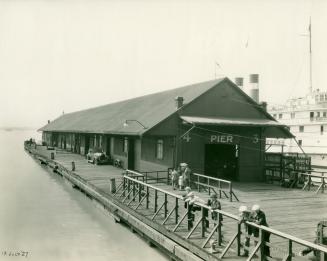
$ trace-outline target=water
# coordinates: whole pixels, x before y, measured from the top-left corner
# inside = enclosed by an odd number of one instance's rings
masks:
[[[35,137],[35,133],[26,131],[0,131],[0,217],[0,260],[20,260],[26,258],[21,256],[17,257],[7,256],[11,253],[25,254],[19,251],[29,252],[26,260],[118,260],[145,260],[167,260],[169,259],[157,250],[148,246],[145,241],[136,234],[131,233],[129,229],[120,224],[116,224],[112,218],[96,207],[94,203],[79,192],[73,189],[70,184],[58,176],[48,172],[39,164],[32,159],[23,149],[23,141],[31,136]]]

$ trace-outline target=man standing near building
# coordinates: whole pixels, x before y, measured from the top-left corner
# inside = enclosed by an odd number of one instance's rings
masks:
[[[251,214],[252,219],[251,222],[253,222],[257,224],[257,225],[264,226],[268,227],[268,224],[266,220],[266,216],[264,212],[261,210],[259,205],[253,205],[252,208],[252,216]],[[270,238],[270,233],[264,231],[263,234],[263,238],[264,242],[269,242]],[[270,257],[270,250],[269,246],[264,245],[264,255]],[[255,237],[259,237],[259,229],[254,227],[253,229],[253,233]]]
[[[182,163],[180,164],[181,168],[181,171],[183,179],[183,185],[186,186],[191,187],[191,170],[188,165],[187,163]]]

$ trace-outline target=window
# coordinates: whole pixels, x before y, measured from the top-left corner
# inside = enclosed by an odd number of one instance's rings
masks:
[[[300,146],[302,146],[302,140],[298,140],[299,147]]]
[[[128,139],[126,136],[124,139],[123,148],[123,152],[127,153],[128,151]]]
[[[324,126],[322,124],[320,127],[320,132],[322,136],[324,132]]]
[[[280,119],[282,119],[282,114],[279,114],[278,117]]]
[[[327,117],[327,112],[323,112],[323,117]]]
[[[277,118],[277,114],[273,114],[273,117],[276,118]]]
[[[320,112],[317,112],[317,116],[319,119],[320,116]]]
[[[162,139],[158,139],[157,141],[156,152],[156,158],[159,159],[163,159],[163,141]]]
[[[295,113],[293,111],[291,114],[291,119],[294,119],[295,117]]]
[[[310,112],[310,120],[313,120],[314,116],[314,112]]]
[[[304,126],[299,126],[299,132],[304,132]]]

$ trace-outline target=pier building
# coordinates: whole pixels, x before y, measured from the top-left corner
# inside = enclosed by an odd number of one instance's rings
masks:
[[[264,158],[266,138],[292,138],[293,136],[285,125],[276,121],[265,109],[228,78],[223,78],[165,91],[63,115],[41,128],[43,140],[49,145],[59,147],[85,156],[90,148],[99,147],[112,157],[123,161],[123,167],[132,170],[143,171],[162,170],[175,166],[181,162],[187,162],[193,170],[214,177],[238,181],[259,181],[264,179]]]

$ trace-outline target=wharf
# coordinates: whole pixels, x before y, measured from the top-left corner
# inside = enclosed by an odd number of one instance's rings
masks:
[[[172,241],[173,251],[168,251],[170,256],[175,259],[199,260],[199,258],[207,260],[217,260],[220,254],[211,254],[207,247],[201,248],[203,241],[200,228],[196,228],[193,234],[187,238],[189,234],[186,220],[182,222],[178,230],[173,231],[176,225],[173,221],[173,215],[166,220],[167,214],[159,209],[157,215],[153,218],[154,212],[150,202],[150,208],[145,208],[138,204],[137,200],[128,200],[122,192],[115,195],[110,194],[110,179],[115,178],[117,186],[123,181],[124,170],[116,168],[110,165],[101,165],[95,166],[87,162],[83,156],[60,150],[56,151],[55,159],[51,162],[50,157],[51,150],[38,146],[37,150],[29,148],[29,151],[51,166],[55,163],[69,171],[73,160],[77,169],[73,173],[91,187],[101,192],[116,204],[116,208],[110,209],[115,211],[119,207],[129,213],[128,217],[120,216],[115,212],[117,219],[122,219],[129,222],[133,230],[143,233],[154,244],[169,249],[166,242]],[[318,222],[327,218],[327,193],[316,194],[312,191],[304,191],[297,189],[286,189],[273,184],[257,183],[233,183],[233,191],[240,200],[232,202],[226,199],[221,199],[222,211],[237,215],[239,206],[244,205],[250,207],[254,204],[259,204],[266,214],[268,222],[271,228],[304,240],[312,242],[315,238],[315,230]],[[223,236],[223,245],[226,245],[235,232],[236,226],[235,220],[224,218],[222,230]],[[277,255],[289,243],[280,237],[271,236],[272,243],[271,252]],[[150,226],[153,234],[156,230],[163,238],[147,236],[141,226],[132,226],[131,215],[146,226]],[[151,185],[173,194],[182,195],[184,191],[173,190],[171,186],[164,183],[151,183]],[[237,256],[235,252],[229,250],[223,259],[235,260],[246,259]],[[195,191],[195,194],[205,200],[209,197],[208,193]],[[304,247],[295,243],[292,250],[295,254]],[[164,195],[158,193],[158,206],[162,206]],[[167,209],[173,209],[173,201],[168,201]],[[185,211],[181,204],[179,216],[181,217]],[[150,191],[150,198],[154,197],[154,191]],[[214,227],[210,224],[209,231]],[[279,258],[274,260],[281,260],[283,255]],[[129,212],[127,208],[134,210]],[[293,257],[295,260],[301,257]]]

